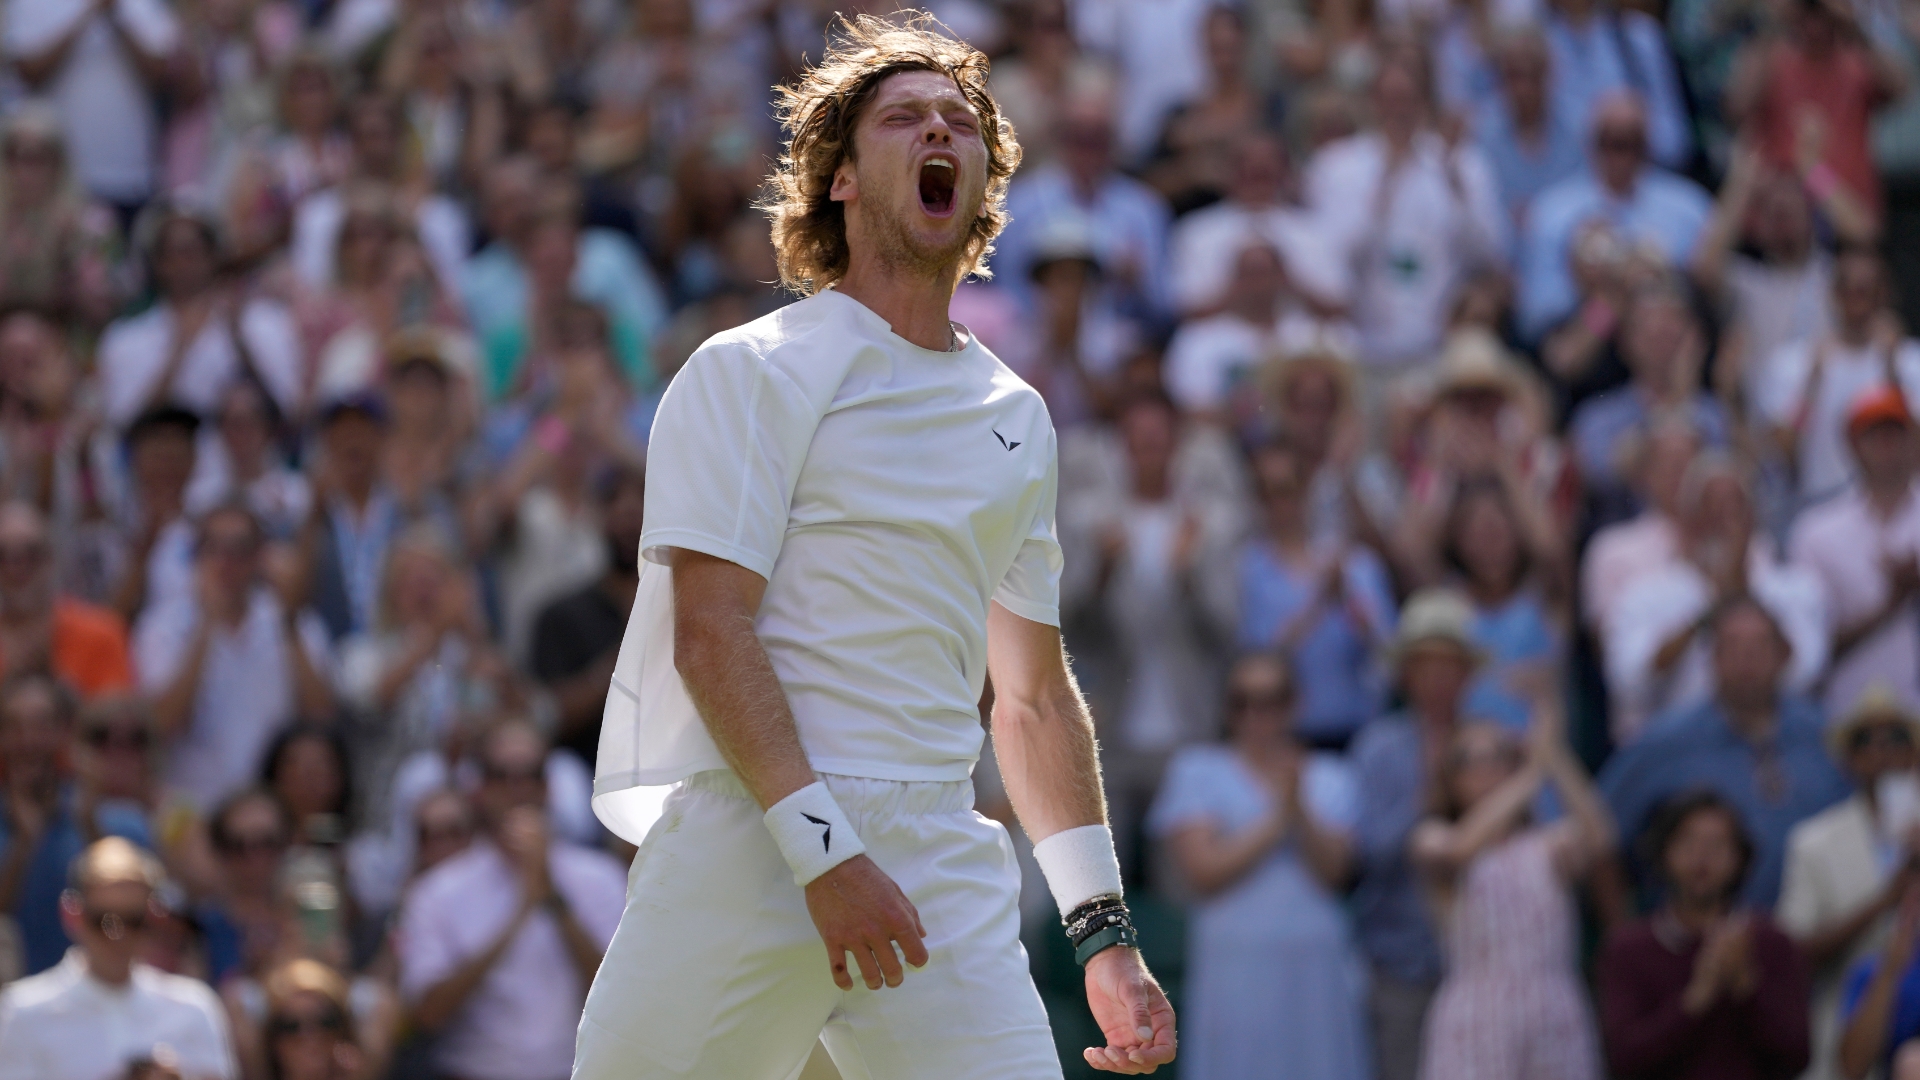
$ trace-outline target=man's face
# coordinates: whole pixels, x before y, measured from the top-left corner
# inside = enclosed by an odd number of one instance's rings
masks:
[[[154,271],[161,289],[170,296],[183,297],[196,294],[211,284],[215,270],[214,255],[200,227],[192,222],[176,219],[165,226],[155,240],[154,255]]]
[[[985,200],[988,155],[979,117],[952,79],[934,72],[912,71],[886,77],[858,119],[852,142],[853,157],[839,166],[829,197],[845,204],[850,242],[873,244],[887,264],[928,274],[953,266],[963,255]]]
[[[1844,764],[1857,785],[1863,788],[1870,787],[1883,775],[1913,771],[1920,760],[1917,756],[1911,731],[1905,722],[1895,715],[1866,721],[1855,728],[1848,742]]]
[[[1508,100],[1510,109],[1516,116],[1537,116],[1545,108],[1547,75],[1547,56],[1544,50],[1529,48],[1513,48],[1500,58],[1498,69],[1502,88]]]
[[[52,694],[44,683],[35,681],[20,685],[6,699],[0,699],[0,752],[15,770],[34,770],[52,767],[69,739],[69,732]]]
[[[1843,321],[1855,324],[1863,323],[1878,313],[1884,301],[1884,284],[1880,266],[1874,258],[1851,255],[1840,260],[1835,267],[1834,284],[1835,304]]]
[[[1713,656],[1717,684],[1722,699],[1736,707],[1771,700],[1791,655],[1772,619],[1751,604],[1744,604],[1724,613],[1717,622]]]
[[[1609,188],[1619,191],[1629,190],[1646,160],[1646,134],[1644,121],[1636,110],[1616,109],[1599,120],[1595,127],[1593,160],[1602,180]]]
[[[1402,664],[1402,677],[1408,698],[1424,711],[1440,708],[1458,702],[1472,676],[1474,667],[1470,658],[1459,648],[1449,643],[1436,641],[1411,648]]]
[[[41,611],[51,598],[51,547],[44,523],[29,514],[0,510],[0,607],[16,611]]]
[[[213,515],[204,523],[200,540],[199,559],[210,567],[225,588],[236,594],[250,586],[256,579],[260,570],[260,547],[258,535],[249,522],[239,514],[230,512]]]
[[[1914,466],[1914,432],[1910,425],[1889,419],[1869,424],[1850,435],[1850,445],[1863,475],[1869,483],[1891,486],[1911,478]]]
[[[151,891],[145,886],[131,881],[92,885],[63,900],[63,923],[69,935],[83,948],[90,958],[106,959],[114,966],[130,962],[136,953],[148,922]]]
[[[131,469],[144,498],[160,502],[177,501],[194,469],[195,457],[194,437],[184,429],[168,427],[154,430],[145,435],[134,448],[131,457]]]
[[[334,418],[325,430],[324,439],[329,461],[343,479],[352,482],[368,482],[377,474],[384,435],[382,425],[375,419],[358,412],[346,412]]]
[[[544,747],[529,733],[517,729],[495,734],[483,749],[482,762],[483,779],[478,794],[478,801],[490,823],[497,825],[508,811],[520,807],[540,807],[545,805]]]
[[[1247,204],[1260,205],[1278,200],[1288,180],[1288,164],[1284,149],[1278,140],[1264,135],[1247,138],[1241,147],[1235,164],[1232,193],[1236,200]]]

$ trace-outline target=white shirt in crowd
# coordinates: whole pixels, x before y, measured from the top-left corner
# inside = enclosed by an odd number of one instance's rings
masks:
[[[231,1080],[239,1075],[231,1052],[226,1014],[218,997],[206,983],[135,963],[128,983],[116,987],[92,976],[82,951],[75,946],[60,964],[42,973],[15,982],[0,990],[0,1080],[124,1080],[130,1062],[155,1059],[169,1052],[187,1080]]]
[[[282,606],[271,588],[257,586],[243,621],[236,630],[215,629],[202,669],[189,726],[174,747],[164,775],[168,786],[205,811],[256,780],[265,750],[275,734],[296,717],[295,677],[284,637]],[[202,618],[196,598],[191,593],[145,608],[133,631],[133,652],[142,690],[157,694],[176,679],[188,657]],[[333,668],[325,625],[310,611],[302,612],[296,623],[303,647],[322,678],[331,678]]]
[[[576,1035],[589,981],[574,964],[553,913],[541,910],[531,915],[437,1040],[433,1059],[440,1073],[475,1080],[524,1080],[535,1077],[566,1077],[572,1069]],[[419,878],[406,895],[395,938],[401,995],[412,1003],[487,948],[503,933],[520,908],[522,891],[517,870],[490,841],[482,839]],[[602,853],[556,841],[550,849],[548,874],[575,919],[603,951],[610,942],[625,904],[626,871]]]
[[[1351,316],[1361,336],[1363,362],[1400,367],[1430,358],[1441,340],[1458,287],[1480,266],[1503,264],[1509,243],[1508,220],[1489,166],[1477,147],[1449,145],[1436,133],[1417,135],[1410,158],[1391,179],[1395,186],[1380,212],[1379,187],[1387,181],[1387,145],[1380,135],[1366,132],[1329,143],[1312,159],[1306,171],[1307,201],[1354,277]],[[1458,172],[1457,192],[1449,171]]]
[[[1732,307],[1731,321],[1742,331],[1746,358],[1745,388],[1751,402],[1764,397],[1760,383],[1770,358],[1793,342],[1818,339],[1829,333],[1832,325],[1832,257],[1817,248],[1806,261],[1796,266],[1777,266],[1737,253],[1729,255],[1725,281]]]
[[[302,357],[297,328],[287,308],[271,300],[255,299],[247,302],[236,321],[248,355],[245,362],[236,346],[229,319],[216,315],[207,319],[181,359],[166,398],[207,417],[213,413],[222,395],[250,366],[265,389],[285,412],[293,410],[301,390]],[[99,360],[103,405],[108,421],[123,427],[138,417],[147,404],[166,365],[175,335],[173,308],[164,303],[109,325],[100,342]]]
[[[1622,746],[1662,714],[1706,702],[1713,691],[1709,635],[1696,633],[1680,660],[1664,674],[1656,672],[1653,661],[1660,649],[1676,634],[1708,612],[1715,601],[1715,587],[1691,561],[1680,559],[1635,577],[1613,607],[1603,631],[1605,671],[1612,708],[1613,737]],[[1826,669],[1830,648],[1826,606],[1819,579],[1807,568],[1777,561],[1768,543],[1757,538],[1750,546],[1747,573],[1749,592],[1773,615],[1791,646],[1792,655],[1782,688],[1796,692],[1807,691]]]
[[[6,56],[16,59],[41,55],[64,39],[82,19],[88,20],[66,59],[43,90],[59,112],[72,166],[83,188],[96,197],[124,204],[138,203],[154,193],[159,126],[153,99],[121,31],[153,56],[169,55],[178,44],[182,30],[166,0],[112,0],[107,10],[96,14],[94,0],[17,0],[4,6]]]
[[[1788,836],[1784,877],[1775,917],[1783,930],[1803,941],[1817,931],[1858,913],[1882,892],[1895,864],[1892,856],[1896,846],[1885,841],[1865,799],[1858,794],[1794,826]],[[1846,976],[1863,960],[1884,950],[1892,921],[1891,913],[1883,915],[1855,940],[1845,955],[1812,972],[1812,1064],[1800,1080],[1841,1080],[1837,1066],[1841,1007]]]
[[[1057,475],[1054,433],[1042,399],[968,333],[959,352],[927,351],[895,335],[883,319],[853,299],[829,290],[711,339],[689,360],[665,393],[652,432],[642,549],[647,561],[616,670],[598,757],[602,818],[619,833],[603,798],[609,791],[674,782],[698,770],[725,768],[671,665],[671,579],[660,562],[669,548],[691,549],[730,561],[770,579],[755,625],[785,691],[811,762],[821,772],[895,781],[967,779],[983,742],[977,703],[984,686],[988,603],[1033,621],[1057,626],[1061,553],[1053,531]]]
[[[1206,15],[1217,0],[1083,0],[1070,6],[1075,39],[1091,52],[1111,57],[1121,71],[1115,115],[1120,153],[1127,162],[1143,158],[1152,148],[1173,108],[1198,96],[1208,82],[1201,33]]]
[[[1181,312],[1201,310],[1219,302],[1229,286],[1239,252],[1254,241],[1269,244],[1281,254],[1290,283],[1323,303],[1335,307],[1346,304],[1352,286],[1350,268],[1341,260],[1313,216],[1304,209],[1285,206],[1252,208],[1227,200],[1185,215],[1175,223],[1169,238],[1169,273],[1174,302]]]
[[[1167,346],[1165,363],[1168,394],[1186,411],[1216,411],[1222,409],[1256,375],[1259,367],[1269,359],[1315,347],[1328,348],[1343,356],[1355,356],[1359,341],[1352,326],[1342,320],[1322,320],[1296,308],[1283,312],[1273,325],[1262,327],[1230,312],[1183,322]]]
[[[1920,555],[1920,486],[1890,520],[1881,520],[1862,493],[1855,488],[1804,512],[1794,526],[1789,548],[1793,561],[1817,574],[1823,586],[1829,619],[1835,632],[1876,613],[1887,600],[1889,585],[1885,571],[1885,561]],[[1841,717],[1873,684],[1883,684],[1910,707],[1920,708],[1920,604],[1911,602],[1835,663],[1823,695],[1828,717]]]
[[[288,261],[301,282],[314,289],[327,289],[335,283],[334,263],[339,234],[346,217],[346,202],[339,188],[330,188],[310,194],[296,209],[288,248]],[[469,221],[457,202],[438,193],[425,195],[415,207],[414,220],[419,243],[445,295],[452,302],[458,304],[459,284],[471,245]]]
[[[1854,468],[1846,438],[1846,418],[1854,402],[1868,390],[1885,384],[1887,365],[1883,351],[1872,346],[1852,347],[1830,338],[1800,340],[1777,351],[1768,361],[1754,402],[1760,414],[1775,425],[1790,425],[1800,411],[1816,352],[1824,353],[1823,370],[1797,444],[1798,493],[1805,504],[1839,493],[1852,477]],[[1920,402],[1920,342],[1903,340],[1893,359],[1908,402]]]
[[[1583,613],[1589,625],[1597,629],[1607,626],[1615,605],[1642,573],[1664,569],[1681,558],[1681,537],[1678,527],[1662,513],[1649,510],[1630,520],[1605,527],[1594,534],[1582,562],[1580,583]]]

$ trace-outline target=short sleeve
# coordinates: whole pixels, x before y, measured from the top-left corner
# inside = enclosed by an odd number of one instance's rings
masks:
[[[992,601],[1021,618],[1056,627],[1060,625],[1060,583],[1065,560],[1057,535],[1056,514],[1058,479],[1057,451],[1049,435],[1050,460],[1044,494],[1031,526],[1012,563],[993,594]]]
[[[685,548],[730,561],[769,579],[787,531],[792,495],[822,413],[791,379],[743,345],[710,344],[697,351],[667,389],[654,424],[648,458],[642,554],[650,561],[665,564],[665,548]]]

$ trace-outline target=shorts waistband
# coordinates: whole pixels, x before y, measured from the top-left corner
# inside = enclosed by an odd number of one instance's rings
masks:
[[[974,805],[974,789],[971,780],[937,781],[900,781],[820,773],[820,777],[843,810],[853,817],[865,814],[904,815],[945,814],[969,811]],[[727,797],[748,800],[752,797],[738,776],[730,770],[712,770],[696,773],[683,781],[688,790],[703,790]]]

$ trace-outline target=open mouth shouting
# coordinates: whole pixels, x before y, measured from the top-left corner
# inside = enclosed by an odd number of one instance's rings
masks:
[[[955,162],[945,157],[930,157],[921,164],[918,180],[918,194],[923,211],[931,217],[940,218],[951,216],[955,208],[955,200],[957,173]]]

